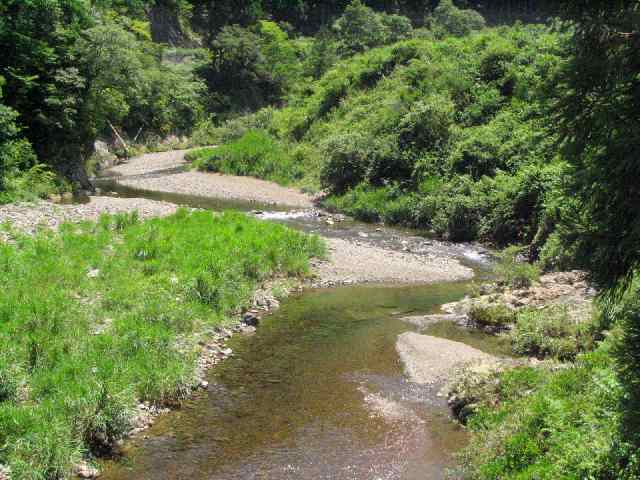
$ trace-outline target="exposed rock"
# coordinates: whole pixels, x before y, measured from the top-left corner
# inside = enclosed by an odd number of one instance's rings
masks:
[[[83,461],[74,467],[74,474],[81,478],[88,479],[97,478],[100,474],[98,469]]]
[[[243,316],[242,323],[243,323],[248,326],[256,327],[258,326],[260,321],[258,317],[251,313],[247,313]]]
[[[46,201],[30,203],[17,203],[0,206],[0,225],[8,224],[11,230],[15,230],[22,233],[33,234],[42,228],[56,230],[63,223],[77,223],[87,220],[96,221],[103,214],[112,214],[136,211],[141,219],[167,215],[174,213],[178,207],[170,203],[143,199],[102,197],[95,196],[89,198],[89,203],[83,204],[59,205]],[[11,240],[11,232],[0,231],[0,240]]]
[[[447,379],[457,366],[473,361],[494,362],[495,357],[462,343],[431,336],[423,335],[412,332],[405,332],[398,337],[396,348],[404,365],[406,373],[411,381],[420,384],[432,385]]]
[[[587,284],[586,273],[578,271],[544,274],[528,288],[501,288],[494,283],[480,288],[481,295],[474,298],[468,297],[458,302],[443,305],[442,309],[447,313],[467,317],[472,308],[502,305],[514,310],[525,308],[543,308],[550,305],[567,305],[571,316],[577,321],[584,318],[588,318],[596,291]]]
[[[421,329],[426,329],[429,325],[445,321],[450,321],[458,323],[466,323],[467,318],[463,315],[449,313],[447,314],[437,314],[414,316],[410,316],[402,317],[401,320],[414,325]]]

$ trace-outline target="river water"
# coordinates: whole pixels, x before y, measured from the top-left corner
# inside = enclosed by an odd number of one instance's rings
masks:
[[[424,480],[445,478],[445,469],[454,463],[452,455],[466,443],[466,433],[450,419],[445,400],[437,394],[439,386],[425,387],[406,381],[395,347],[397,336],[414,328],[400,319],[402,315],[436,313],[441,304],[461,298],[470,288],[468,281],[414,286],[349,286],[331,289],[309,290],[285,299],[279,310],[264,318],[255,336],[233,338],[229,344],[235,355],[209,372],[209,389],[196,395],[178,410],[164,416],[142,437],[128,442],[121,457],[105,463],[102,479],[121,480],[203,479],[212,480],[287,479]],[[447,255],[460,259],[482,273],[483,252],[473,247],[446,244],[409,232],[346,221],[330,226],[324,218],[300,212],[274,211],[273,207],[124,189],[112,184],[103,184],[121,196],[141,196],[195,207],[215,209],[263,210],[255,215],[309,232],[345,238],[432,255]],[[489,351],[499,348],[484,336],[462,331],[450,323],[433,326],[431,334],[450,337]]]

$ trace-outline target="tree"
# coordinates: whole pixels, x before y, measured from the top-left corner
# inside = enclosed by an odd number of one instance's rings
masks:
[[[271,73],[271,67],[261,49],[261,40],[259,35],[248,29],[236,25],[224,27],[212,42],[211,49],[212,61],[200,70],[200,74],[205,78],[212,96],[210,108],[215,111],[226,112],[236,109],[241,111],[246,110],[254,110],[267,104],[277,102],[282,92],[282,87],[273,77]]]
[[[580,233],[572,239],[580,245],[579,256],[601,284],[610,284],[626,274],[640,259],[640,252],[637,247],[640,243],[640,190],[638,181],[640,174],[640,76],[640,4],[638,0],[609,1],[565,0],[563,4],[565,17],[574,23],[575,33],[569,50],[570,58],[563,69],[560,87],[559,114],[564,155],[573,167],[573,192],[582,200],[583,222],[577,222],[578,218],[564,219],[574,224],[572,230]]]
[[[387,30],[379,15],[370,8],[363,4],[361,0],[353,0],[346,8],[342,16],[337,19],[333,26],[334,31],[340,47],[341,53],[349,55],[365,51],[366,49],[383,44],[387,37]]]
[[[84,169],[83,159],[93,150],[93,140],[82,113],[86,98],[85,79],[81,76],[77,67],[77,59],[72,56],[72,48],[81,31],[92,25],[87,3],[81,0],[52,0],[45,2],[30,0],[6,0],[0,4],[0,44],[4,46],[3,54],[0,58],[0,71],[6,78],[6,104],[17,111],[24,126],[24,133],[33,145],[38,157],[50,164],[60,173],[85,188],[91,188]]]
[[[432,27],[437,33],[446,34],[450,34],[456,36],[464,36],[475,30],[481,30],[485,25],[485,21],[481,14],[474,10],[468,9],[460,9],[453,4],[453,0],[441,0],[440,3],[433,13],[429,20]]]

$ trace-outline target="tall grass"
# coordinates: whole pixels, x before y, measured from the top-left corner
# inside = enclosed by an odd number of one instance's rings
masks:
[[[42,232],[34,237],[18,237],[15,244],[0,243],[0,450],[0,463],[10,466],[15,479],[63,478],[69,474],[71,466],[88,451],[101,451],[129,428],[130,415],[137,399],[166,404],[182,398],[193,381],[198,334],[219,323],[245,303],[258,282],[274,274],[303,275],[307,272],[309,256],[322,254],[320,241],[277,225],[258,222],[238,213],[180,212],[170,217],[139,223],[136,216],[103,217],[95,224],[65,225],[58,234]]]
[[[196,150],[187,155],[187,159],[198,169],[244,176],[252,176],[277,182],[285,185],[300,180],[304,173],[301,160],[283,144],[271,136],[264,130],[249,130],[236,140],[216,148],[207,148]]]

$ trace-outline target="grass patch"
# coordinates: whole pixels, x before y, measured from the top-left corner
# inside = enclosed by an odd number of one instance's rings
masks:
[[[513,310],[503,305],[493,305],[485,306],[475,305],[469,312],[469,320],[477,327],[494,331],[499,331],[505,329],[508,325],[513,324],[516,320],[516,312]]]
[[[521,355],[535,356],[539,358],[550,357],[565,361],[574,359],[578,353],[592,349],[595,343],[596,329],[593,322],[586,320],[581,320],[571,317],[566,306],[560,305],[553,305],[541,310],[523,310],[518,313],[514,329],[510,332],[510,336],[514,352]]]
[[[159,403],[172,402],[184,397],[192,383],[199,336],[247,303],[256,284],[273,274],[302,275],[308,271],[308,257],[324,253],[319,240],[274,224],[260,222],[236,213],[180,212],[170,217],[140,223],[135,215],[104,216],[96,223],[63,226],[59,234],[43,232],[33,237],[19,236],[15,244],[0,243],[0,400],[0,463],[10,465],[14,479],[66,478],[72,465],[88,450],[99,451],[129,429],[130,413],[138,399]]]
[[[596,351],[579,356],[575,364],[567,365],[563,368],[542,368],[521,367],[499,374],[498,380],[478,384],[477,407],[467,423],[473,434],[470,444],[460,455],[461,466],[455,478],[479,480],[560,479],[596,478],[603,479],[627,479],[638,478],[640,463],[636,450],[621,438],[621,412],[622,388],[616,376],[612,358],[606,344]]]
[[[530,287],[534,281],[538,280],[541,272],[538,266],[521,260],[522,248],[517,246],[511,246],[500,253],[498,262],[496,266],[495,271],[502,283],[516,289]]]
[[[189,153],[186,157],[197,169],[244,176],[252,176],[269,180],[285,185],[298,181],[303,177],[302,161],[281,143],[263,130],[249,130],[238,139],[217,148],[209,148],[199,149]]]

